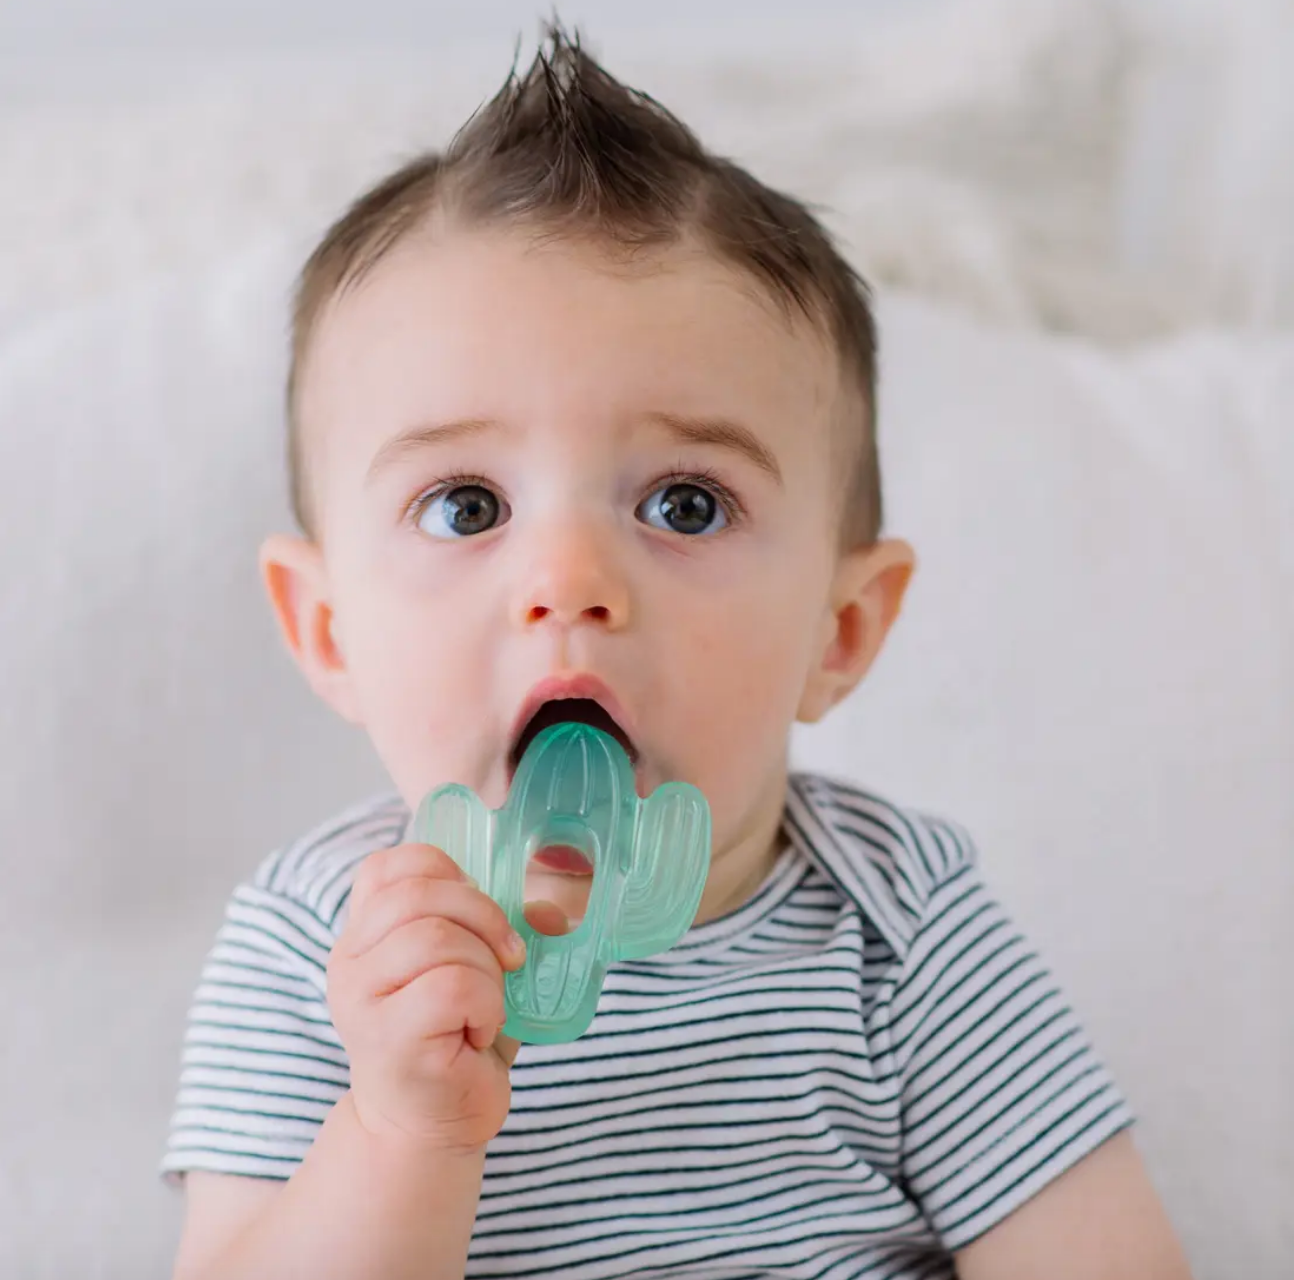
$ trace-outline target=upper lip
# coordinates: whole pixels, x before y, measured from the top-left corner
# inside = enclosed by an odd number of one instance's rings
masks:
[[[629,755],[636,764],[637,756],[634,727],[624,708],[608,685],[598,677],[590,673],[575,672],[552,675],[538,682],[523,701],[513,724],[510,739],[510,750],[514,753],[517,744],[532,719],[542,706],[548,702],[573,699],[585,699],[596,701],[615,722],[624,734],[630,747]]]

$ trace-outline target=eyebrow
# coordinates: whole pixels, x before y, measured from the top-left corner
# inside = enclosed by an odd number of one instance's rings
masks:
[[[783,477],[775,456],[750,428],[730,419],[688,416],[667,412],[651,412],[644,420],[664,429],[676,439],[689,444],[715,446],[743,456],[781,485]],[[416,426],[384,442],[370,463],[365,481],[368,485],[382,472],[407,455],[433,444],[443,444],[472,437],[502,427],[497,420],[471,418]]]
[[[666,429],[674,437],[686,443],[717,446],[742,455],[767,474],[780,486],[783,482],[782,473],[775,457],[753,431],[738,422],[722,418],[700,418],[664,412],[647,414],[647,420]]]
[[[372,459],[367,472],[365,484],[370,484],[378,474],[392,466],[407,454],[419,451],[430,444],[442,444],[471,437],[492,430],[498,430],[501,424],[494,420],[473,418],[415,426],[384,442]]]

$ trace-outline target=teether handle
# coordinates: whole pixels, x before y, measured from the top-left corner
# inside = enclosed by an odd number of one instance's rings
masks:
[[[701,792],[687,783],[673,782],[661,785],[642,803],[636,841],[636,854],[626,879],[615,936],[617,958],[625,960],[642,959],[672,945],[693,924],[704,886],[710,854],[710,823],[708,806]]]
[[[417,815],[413,833],[416,840],[443,850],[487,895],[497,898],[492,885],[491,831],[493,818],[490,811],[471,789],[458,784],[450,784],[427,797]]]

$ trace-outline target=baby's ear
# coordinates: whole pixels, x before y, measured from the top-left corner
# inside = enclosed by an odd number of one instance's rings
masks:
[[[905,541],[890,539],[842,555],[835,574],[815,656],[797,712],[798,721],[813,723],[849,694],[870,669],[900,611],[902,602],[916,564],[914,550]]]
[[[316,693],[342,717],[356,724],[361,722],[349,670],[334,633],[334,615],[324,561],[318,545],[303,537],[276,534],[265,541],[259,555],[261,574],[286,647]]]

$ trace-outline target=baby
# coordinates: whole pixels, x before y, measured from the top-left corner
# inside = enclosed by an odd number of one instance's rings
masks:
[[[446,152],[419,157],[363,196],[329,232],[304,268],[296,300],[289,398],[292,495],[303,535],[268,540],[261,567],[287,645],[316,694],[370,737],[398,793],[349,810],[270,858],[233,895],[192,1008],[164,1175],[187,1189],[179,1280],[433,1280],[468,1277],[928,1277],[1177,1280],[1187,1269],[1130,1138],[1131,1114],[1049,973],[985,888],[965,834],[852,786],[787,771],[791,724],[819,720],[866,676],[898,613],[915,561],[904,542],[882,537],[875,413],[875,337],[867,290],[805,207],[705,150],[675,117],[612,78],[556,26],[535,61],[468,122]],[[700,787],[713,811],[712,862],[694,927],[668,953],[611,967],[591,1029],[573,1044],[521,1046],[504,1036],[503,974],[524,964],[524,945],[501,910],[439,850],[409,841],[410,812],[431,788],[458,781],[498,808],[524,749],[540,728],[565,719],[599,725],[629,751],[641,796],[672,779]],[[562,933],[584,915],[592,869],[568,849],[530,863],[526,919],[539,933]]]

